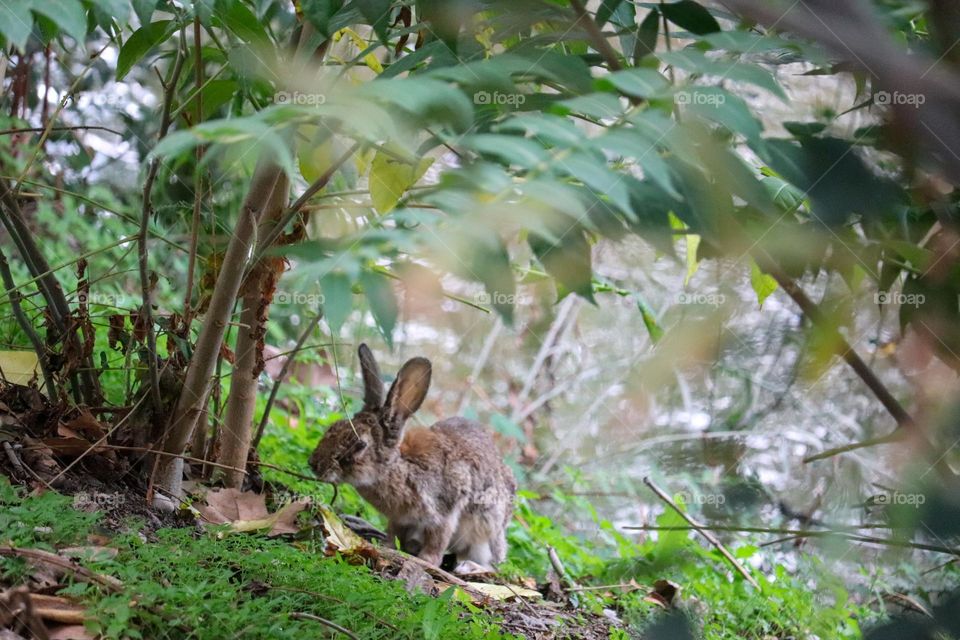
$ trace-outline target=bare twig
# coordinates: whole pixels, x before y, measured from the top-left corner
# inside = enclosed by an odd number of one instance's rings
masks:
[[[680,509],[672,499],[647,476],[643,480],[646,485],[666,504],[686,521],[724,556],[724,557],[754,588],[760,589],[759,585],[736,558],[732,555],[713,533]]]
[[[88,581],[102,586],[113,592],[118,592],[122,590],[123,584],[114,577],[94,572],[54,553],[38,549],[28,548],[16,548],[8,546],[0,546],[0,556],[19,557],[54,566],[70,572]]]
[[[102,126],[94,125],[78,125],[76,126],[58,126],[49,128],[50,131],[63,131],[90,130],[105,131],[120,136],[124,134],[117,130]],[[47,131],[47,127],[23,127],[19,128],[0,129],[0,136],[20,133],[41,132]]]
[[[851,541],[900,548],[906,548],[939,553],[960,557],[960,548],[953,548],[945,546],[911,542],[895,538],[881,538],[843,530],[835,530],[777,529],[772,528],[701,525],[694,527],[681,527],[646,525],[631,525],[621,527],[628,530],[663,531],[723,531],[739,533],[760,533],[788,535],[789,539],[808,538],[825,538],[834,537],[841,538]]]
[[[250,269],[259,262],[275,241],[279,238],[287,224],[292,221],[311,197],[324,188],[333,176],[340,168],[360,147],[360,143],[356,142],[343,154],[297,198],[282,215],[276,225],[263,237],[258,241],[256,254],[249,264]]]
[[[191,227],[186,289],[184,295],[184,324],[189,327],[192,319],[193,311],[191,304],[198,247],[203,194],[203,171],[201,167],[204,153],[204,145],[197,145],[195,153],[195,163],[194,198]],[[198,125],[202,119],[202,92],[204,67],[202,61],[200,20],[198,16],[194,20],[194,34],[196,105],[193,126]]]
[[[312,614],[301,612],[290,612],[290,617],[294,619],[309,620],[317,622],[346,636],[355,640],[360,640],[354,633],[342,626],[329,620],[323,618]]]
[[[147,362],[148,376],[151,400],[155,411],[159,410],[162,402],[159,387],[156,336],[153,324],[152,307],[152,288],[148,260],[148,232],[150,219],[153,209],[151,201],[152,189],[160,167],[160,159],[155,157],[150,162],[144,182],[142,196],[142,205],[138,243],[138,261],[142,299],[141,313],[146,334]],[[180,42],[173,67],[168,78],[164,83],[164,96],[158,140],[162,140],[166,136],[171,122],[170,113],[179,78],[184,62],[184,35],[181,29]]]
[[[0,277],[9,298],[14,317],[30,341],[37,356],[49,398],[54,401],[59,395],[52,375],[50,371],[46,348],[30,321],[24,313],[20,303],[22,297],[16,286],[11,274],[6,256],[0,248]]]
[[[299,593],[308,595],[340,604],[350,607],[356,606],[344,600],[328,594],[299,588],[283,587],[267,584],[267,587],[273,590],[295,593]],[[388,621],[374,615],[364,609],[359,609],[365,614],[382,625],[395,631],[400,629]]]
[[[583,27],[595,49],[603,57],[611,71],[621,71],[623,67],[616,52],[606,39],[595,21],[587,12],[583,3],[579,0],[571,0],[570,4],[574,11],[577,17],[577,24]]]
[[[266,426],[269,421],[271,410],[274,403],[280,386],[287,374],[295,359],[296,354],[300,351],[315,328],[323,316],[321,309],[312,320],[306,326],[300,336],[291,354],[284,363],[271,389],[262,417],[251,445],[252,450],[257,449]]]
[[[472,370],[468,377],[458,405],[457,415],[459,415],[465,410],[469,396],[469,392],[478,378],[490,356],[497,339],[504,325],[502,320],[498,314],[495,319],[494,324],[487,336]]]

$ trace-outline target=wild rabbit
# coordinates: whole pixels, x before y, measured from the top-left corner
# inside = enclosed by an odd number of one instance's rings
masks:
[[[364,386],[364,405],[351,419],[340,420],[328,429],[308,461],[319,479],[334,483],[347,482],[388,518],[388,540],[400,539],[401,549],[437,566],[447,550],[457,555],[458,569],[466,571],[468,560],[487,569],[504,560],[507,546],[505,530],[511,517],[516,486],[512,472],[501,460],[489,431],[478,422],[462,418],[447,418],[429,428],[417,427],[404,428],[405,422],[422,404],[430,384],[431,364],[426,358],[414,357],[402,366],[384,401],[384,386],[377,363],[367,345],[360,344],[359,355]]]

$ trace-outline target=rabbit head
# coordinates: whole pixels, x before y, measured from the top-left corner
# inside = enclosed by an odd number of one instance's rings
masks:
[[[372,353],[365,344],[361,344],[358,350],[364,388],[364,401],[361,410],[351,418],[340,420],[328,428],[309,460],[310,466],[320,480],[333,483],[345,482],[357,487],[369,486],[377,481],[379,472],[397,453],[405,422],[422,404],[430,384],[431,364],[426,358],[413,358],[404,364],[385,398],[380,371]]]

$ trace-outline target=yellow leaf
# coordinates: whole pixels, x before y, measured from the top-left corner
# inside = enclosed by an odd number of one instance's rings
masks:
[[[697,257],[697,250],[701,239],[699,235],[691,234],[686,235],[686,257],[687,271],[684,282],[685,287],[698,269],[699,263]]]
[[[471,591],[478,593],[487,598],[502,601],[508,600],[519,597],[523,598],[538,599],[542,598],[542,594],[538,591],[517,585],[505,585],[475,582],[466,582]],[[441,584],[437,586],[441,592],[453,586]],[[464,591],[457,589],[456,593],[458,597]]]
[[[298,161],[301,174],[308,183],[312,183],[331,167],[334,160],[334,144],[333,137],[328,134],[324,135],[316,125],[305,125],[299,130],[305,139],[298,145]]]
[[[396,159],[382,152],[377,152],[371,166],[369,181],[369,188],[373,205],[379,213],[384,214],[393,209],[405,192],[419,180],[433,162],[433,158],[423,158],[416,166]]]
[[[343,28],[335,37],[335,41],[339,40],[342,35],[348,35],[360,51],[366,50],[369,45],[357,32],[349,28]],[[383,68],[381,63],[373,53],[369,53],[364,56],[364,61],[367,66],[376,73],[379,74],[383,72]]]
[[[0,371],[7,380],[12,383],[22,385],[27,385],[39,371],[39,362],[36,353],[32,351],[0,351]]]
[[[323,527],[326,532],[326,543],[329,549],[343,553],[349,553],[365,546],[366,542],[357,534],[346,526],[339,517],[326,507],[321,506],[320,509],[323,521]]]

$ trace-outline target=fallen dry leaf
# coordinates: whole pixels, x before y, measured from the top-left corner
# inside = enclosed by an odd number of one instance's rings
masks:
[[[49,630],[48,635],[49,640],[95,640],[97,636],[87,631],[83,625],[64,625]]]
[[[94,441],[99,439],[105,434],[107,430],[104,424],[97,420],[89,410],[81,407],[77,416],[68,421],[61,423],[58,427],[58,433],[62,427],[72,432],[72,434],[60,433],[60,435],[72,435],[78,433],[87,439]]]
[[[323,522],[323,527],[326,535],[327,553],[339,552],[347,554],[367,546],[366,541],[345,525],[337,515],[322,505],[320,509]]]
[[[487,599],[501,601],[507,601],[518,598],[542,599],[542,594],[538,591],[518,585],[508,585],[474,582],[467,582],[468,590],[461,589],[453,585],[442,583],[438,585],[440,592],[446,591],[449,587],[457,589],[472,601],[477,602],[477,594]]]
[[[118,555],[119,549],[102,546],[92,546],[65,547],[59,550],[59,555],[66,557],[74,558],[92,561],[100,561],[112,559]]]
[[[85,607],[65,597],[31,593],[29,597],[32,605],[32,609],[34,614],[44,619],[65,624],[78,625],[83,623]]]
[[[244,532],[268,530],[268,537],[297,532],[299,528],[296,523],[298,514],[309,506],[309,499],[302,499],[289,503],[273,514],[268,513],[264,495],[251,492],[246,492],[233,488],[227,488],[209,492],[205,498],[206,504],[194,504],[195,508],[209,524],[229,524],[234,532]]]

